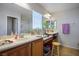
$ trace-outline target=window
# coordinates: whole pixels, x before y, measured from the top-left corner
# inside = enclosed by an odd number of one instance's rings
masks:
[[[56,21],[51,21],[51,27],[52,29],[56,29]]]
[[[37,12],[33,11],[32,14],[32,22],[33,20],[32,28],[35,29],[42,29],[42,15]]]
[[[50,21],[43,20],[43,29],[56,29],[56,21],[52,21],[48,20]]]

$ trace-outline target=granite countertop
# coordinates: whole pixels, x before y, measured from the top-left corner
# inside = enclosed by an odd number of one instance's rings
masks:
[[[45,40],[46,40],[54,36],[49,36],[42,39]]]
[[[53,36],[43,37],[40,35],[36,35],[34,36],[33,36],[29,38],[23,38],[19,40],[16,40],[16,41],[12,43],[6,44],[0,46],[0,52],[7,50],[11,48],[13,48],[23,44],[26,43],[33,42],[31,41],[37,40],[43,38],[43,40],[46,40],[52,37]],[[58,32],[53,32],[55,33],[51,33],[54,34]]]
[[[49,33],[47,34],[52,34],[49,36],[42,39],[45,40],[46,40],[54,36],[52,35],[55,34],[59,32],[54,32],[53,33]]]
[[[55,31],[53,32],[46,33],[49,34],[55,34],[59,32]]]
[[[26,43],[33,42],[31,41],[37,40],[43,37],[38,36],[40,37],[35,36],[33,37],[32,37],[28,39],[24,39],[24,38],[14,42],[9,44],[7,44],[0,46],[0,52],[7,50],[11,48],[13,48],[23,44]]]

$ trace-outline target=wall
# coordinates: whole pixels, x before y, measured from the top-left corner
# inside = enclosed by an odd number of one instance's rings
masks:
[[[32,28],[32,12],[30,12],[30,13],[26,15],[22,15],[21,18],[21,33],[25,33],[30,31]]]
[[[1,9],[0,11],[0,35],[3,35],[7,33],[6,26],[7,25],[6,20],[6,16],[4,15],[4,11],[3,13]]]
[[[39,13],[43,15],[47,13],[48,12],[45,8],[44,10],[44,6],[43,8],[40,4],[36,3],[30,3],[28,4],[31,10],[34,10]]]
[[[59,34],[59,40],[62,44],[64,46],[71,47],[72,48],[79,49],[79,8],[74,8],[76,9],[72,9],[67,11],[60,12],[54,15],[54,16],[57,21],[57,30]],[[62,24],[64,24],[65,23],[69,23],[70,25],[70,34],[65,35],[67,34],[64,35],[62,32]]]
[[[5,7],[2,5],[0,5],[0,35],[6,35],[7,33],[7,16],[9,16],[14,17],[18,19],[18,33],[20,33],[20,25],[21,15],[12,9],[8,9],[5,5]]]
[[[14,17],[18,19],[18,33],[22,33],[27,32],[30,30],[28,29],[32,29],[32,12],[28,10],[16,5],[11,3],[12,4],[3,3],[5,4],[0,4],[0,35],[6,35],[7,33],[7,16],[9,16]]]

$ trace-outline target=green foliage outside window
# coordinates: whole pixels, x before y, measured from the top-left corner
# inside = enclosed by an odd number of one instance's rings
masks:
[[[49,29],[47,28],[54,29],[56,28],[56,21],[49,21],[43,20],[43,29]]]

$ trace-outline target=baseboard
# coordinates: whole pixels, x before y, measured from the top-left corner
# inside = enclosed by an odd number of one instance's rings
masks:
[[[62,46],[70,48],[79,50],[79,48],[72,47],[68,45],[62,45]]]

